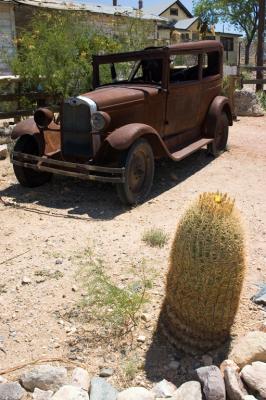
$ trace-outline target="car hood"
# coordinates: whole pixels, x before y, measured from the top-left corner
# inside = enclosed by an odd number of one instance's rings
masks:
[[[121,85],[117,86],[102,87],[92,91],[84,94],[81,96],[87,97],[94,101],[97,105],[98,110],[102,110],[107,111],[111,109],[125,105],[133,105],[142,102],[146,100],[151,96],[157,95],[160,89],[158,87],[154,87],[147,85],[130,86],[130,85],[125,86]]]

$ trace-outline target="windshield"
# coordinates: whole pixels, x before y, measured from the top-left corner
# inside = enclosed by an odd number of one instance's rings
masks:
[[[99,82],[100,86],[104,85],[122,83],[146,83],[160,85],[162,82],[162,59],[142,59],[138,60],[122,62],[118,62],[107,64],[99,64]]]

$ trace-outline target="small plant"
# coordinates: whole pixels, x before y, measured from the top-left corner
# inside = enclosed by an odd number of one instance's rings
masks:
[[[140,367],[140,363],[138,359],[135,357],[131,358],[128,358],[125,362],[123,366],[123,374],[127,382],[133,381],[134,377],[135,378],[138,371]]]
[[[104,323],[107,328],[110,328],[116,332],[118,331],[123,332],[130,330],[131,327],[136,325],[138,320],[140,311],[142,307],[148,300],[148,295],[147,291],[151,286],[151,280],[146,278],[144,262],[141,266],[140,278],[131,282],[125,286],[120,286],[113,282],[111,278],[106,274],[102,261],[98,259],[94,259],[88,252],[89,260],[81,269],[81,275],[86,287],[87,293],[83,301],[82,307],[88,308],[92,316]]]
[[[168,240],[168,236],[162,229],[156,228],[152,228],[144,232],[142,239],[145,243],[152,247],[158,247],[162,248],[167,242]]]
[[[204,351],[216,347],[228,339],[230,332],[239,304],[245,270],[245,253],[244,236],[240,217],[232,200],[226,194],[214,193],[203,193],[186,212],[178,226],[171,250],[169,271],[167,276],[166,295],[161,315],[162,321],[166,334],[175,345],[189,352],[200,350]]]
[[[262,109],[266,111],[266,92],[264,91],[260,91],[257,93],[257,97],[260,104],[262,108]]]

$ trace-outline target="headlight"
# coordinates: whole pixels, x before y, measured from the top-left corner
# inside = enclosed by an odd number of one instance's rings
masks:
[[[100,132],[105,131],[109,125],[111,121],[109,114],[100,111],[95,113],[94,113],[91,118],[91,122],[93,130],[93,131]]]
[[[34,114],[34,120],[37,126],[42,129],[46,128],[49,124],[53,121],[54,115],[52,111],[46,108],[40,108],[36,110]]]

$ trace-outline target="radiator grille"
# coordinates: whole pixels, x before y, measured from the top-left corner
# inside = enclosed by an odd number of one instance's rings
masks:
[[[62,116],[62,127],[61,131],[62,139],[62,152],[65,158],[80,157],[88,159],[93,155],[92,139],[91,130],[91,117],[90,108],[88,104],[79,99],[71,99],[66,101],[63,105]]]

